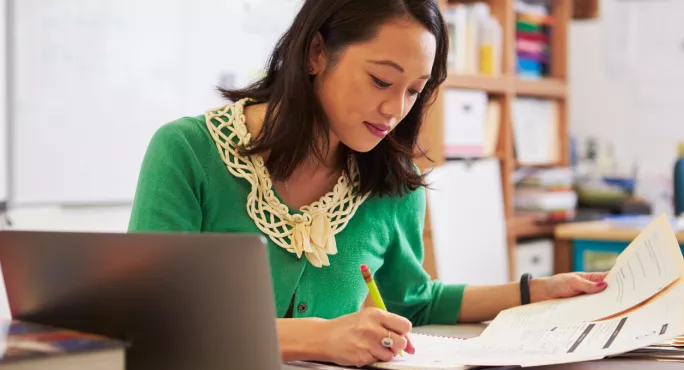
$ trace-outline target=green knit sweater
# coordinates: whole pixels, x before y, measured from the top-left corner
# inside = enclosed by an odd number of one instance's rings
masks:
[[[369,293],[358,268],[363,262],[371,268],[388,310],[410,319],[415,325],[456,323],[464,290],[464,285],[450,285],[431,280],[422,267],[423,251],[422,235],[425,212],[425,190],[421,189],[401,197],[369,197],[359,207],[344,230],[335,235],[338,253],[329,256],[330,266],[315,267],[303,257],[299,258],[268,239],[269,260],[272,271],[277,317],[284,317],[293,302],[295,308],[292,313],[294,317],[310,317],[333,318],[358,311]],[[261,233],[246,211],[246,201],[251,186],[249,182],[230,173],[221,158],[203,116],[185,117],[162,126],[152,138],[143,161],[129,226],[129,232],[194,232]]]

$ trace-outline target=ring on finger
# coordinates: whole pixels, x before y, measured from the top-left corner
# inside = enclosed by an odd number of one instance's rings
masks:
[[[388,331],[388,333],[387,337],[383,338],[381,342],[381,344],[385,347],[390,348],[394,345],[393,340],[391,337],[391,331]]]

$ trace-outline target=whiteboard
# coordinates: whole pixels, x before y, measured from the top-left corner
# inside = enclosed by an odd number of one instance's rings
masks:
[[[12,57],[15,65],[13,147],[13,200],[16,204],[127,203],[133,200],[140,165],[151,136],[161,125],[183,116],[194,116],[225,103],[214,88],[229,75],[240,85],[247,83],[264,64],[273,45],[292,20],[300,5],[298,0],[169,0],[14,0],[14,51]]]

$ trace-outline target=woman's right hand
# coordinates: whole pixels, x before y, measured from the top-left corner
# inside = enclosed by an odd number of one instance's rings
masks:
[[[344,366],[355,366],[360,367],[380,361],[390,362],[401,350],[411,354],[414,353],[414,349],[408,338],[408,334],[411,330],[412,326],[411,322],[405,318],[373,307],[367,307],[356,313],[346,315],[326,322],[325,347],[328,361]],[[381,341],[389,335],[394,343],[391,348],[384,347]]]

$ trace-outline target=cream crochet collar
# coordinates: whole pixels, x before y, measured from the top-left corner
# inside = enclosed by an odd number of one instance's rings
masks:
[[[262,157],[258,155],[246,156],[239,154],[239,148],[251,145],[251,135],[248,131],[245,122],[244,108],[248,98],[205,113],[207,127],[229,172],[235,176],[245,179],[251,184],[251,190],[248,196],[246,208],[249,215],[259,229],[269,237],[274,243],[300,258],[304,254],[309,262],[315,267],[330,266],[328,255],[337,254],[335,235],[343,230],[360,205],[368,197],[355,195],[353,190],[358,188],[358,173],[355,161],[350,162],[351,181],[346,175],[341,175],[332,191],[321,197],[318,201],[300,208],[300,213],[290,213],[289,207],[280,201],[273,190],[271,178]]]

